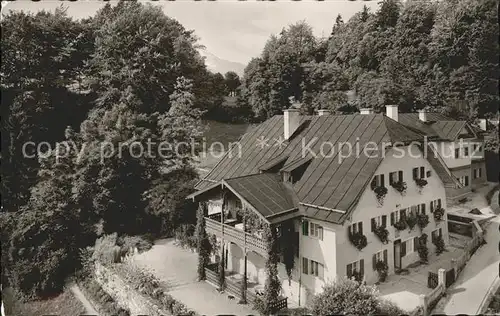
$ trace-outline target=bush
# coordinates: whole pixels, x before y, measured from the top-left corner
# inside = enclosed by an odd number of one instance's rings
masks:
[[[436,247],[436,254],[438,254],[438,255],[445,251],[445,244],[443,239],[442,236],[438,236],[433,242]]]
[[[323,292],[315,296],[312,303],[312,315],[372,315],[377,313],[379,309],[379,299],[377,294],[376,287],[363,285],[357,282],[351,280],[341,279],[341,280],[325,285],[323,289]]]
[[[189,310],[185,305],[177,301],[164,290],[159,279],[152,274],[137,266],[132,264],[119,264],[113,266],[114,271],[133,288],[139,292],[153,299],[158,303],[160,308],[174,315],[196,315],[193,311]]]
[[[406,223],[410,231],[414,228],[417,223],[417,218],[414,214],[410,213],[406,218]]]
[[[405,312],[395,304],[392,302],[384,299],[380,299],[377,315],[396,316],[408,314]]]
[[[189,224],[182,224],[175,232],[175,238],[178,243],[181,247],[191,249],[191,250],[196,249],[197,245],[197,240],[195,236],[195,225]]]
[[[402,181],[397,181],[399,182],[394,182],[390,185],[395,189],[399,192],[399,193],[403,195],[405,194],[407,189],[407,185],[406,182]]]
[[[117,233],[106,235],[101,237],[96,240],[95,245],[93,249],[93,254],[92,259],[101,263],[104,265],[108,265],[120,262],[121,248],[117,244]]]
[[[121,236],[117,241],[118,246],[120,246],[122,255],[123,254],[125,254],[129,252],[131,248],[133,248],[131,249],[137,248],[139,253],[147,251],[151,249],[153,244],[154,243],[150,240],[140,236]]]
[[[384,282],[386,280],[388,273],[388,266],[385,262],[381,261],[378,261],[375,266],[376,270],[378,273],[380,282]]]
[[[395,222],[393,226],[398,230],[401,231],[407,228],[407,224],[404,220],[400,220],[396,222]]]
[[[420,259],[421,262],[423,263],[427,263],[428,261],[428,257],[427,238],[427,234],[422,234],[419,238],[418,248],[417,249]]]
[[[106,315],[128,316],[130,315],[129,311],[119,306],[107,292],[103,290],[99,283],[95,280],[91,278],[88,278],[78,283],[80,287],[83,292],[84,292],[85,296],[91,300],[95,304],[99,305],[97,308],[99,313]]]

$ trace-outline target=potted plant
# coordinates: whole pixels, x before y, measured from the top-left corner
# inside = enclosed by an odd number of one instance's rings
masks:
[[[362,250],[367,244],[367,240],[366,236],[359,232],[355,232],[357,233],[350,233],[349,235],[349,239],[354,246],[359,250]]]
[[[435,210],[434,209],[433,215],[436,222],[437,220],[437,222],[442,220],[445,212],[443,208],[440,207]]]
[[[423,230],[429,223],[429,219],[428,215],[424,214],[420,213],[422,214],[417,214],[417,223],[421,230]]]
[[[401,219],[399,221],[395,222],[393,226],[398,230],[401,231],[405,229],[406,229],[407,225],[405,221]]]
[[[374,228],[374,232],[375,234],[379,239],[382,243],[387,244],[388,242],[388,237],[389,233],[387,229],[385,227],[381,226],[377,226]]]
[[[386,263],[382,261],[378,260],[375,267],[379,277],[379,282],[383,282],[386,280],[388,273],[388,267]]]
[[[372,189],[375,193],[377,200],[381,206],[383,203],[383,201],[388,191],[386,187],[384,186],[376,186],[372,187]]]
[[[420,192],[428,183],[428,181],[424,179],[420,178],[415,178],[416,185],[418,186]]]
[[[400,194],[404,195],[406,192],[407,186],[406,182],[402,181],[396,181],[398,182],[393,182],[391,185],[393,188],[397,190]]]
[[[415,226],[417,223],[417,217],[412,213],[410,213],[406,218],[406,222],[410,232],[411,231]]]

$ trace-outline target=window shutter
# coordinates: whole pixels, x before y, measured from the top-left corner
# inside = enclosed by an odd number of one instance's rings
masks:
[[[406,254],[406,242],[402,242],[401,245],[401,257],[405,256]]]
[[[375,218],[372,218],[371,221],[371,232],[374,232],[376,225]]]
[[[399,171],[398,174],[398,181],[403,181],[403,171]]]
[[[436,204],[438,204],[438,208],[441,208],[441,199],[438,199],[438,203]]]
[[[382,217],[382,225],[384,228],[387,227],[387,217],[388,216],[384,215]]]
[[[405,220],[406,218],[406,209],[402,209],[401,212],[400,217],[401,215],[401,220]]]
[[[425,178],[425,167],[421,166],[423,167],[420,167],[420,176],[421,178]]]
[[[386,264],[388,264],[388,253],[387,249],[383,251],[383,259]]]
[[[352,225],[349,225],[348,228],[348,232],[349,236],[352,235]]]
[[[307,258],[303,257],[303,272],[304,274],[308,274],[308,262]]]
[[[392,185],[394,182],[394,172],[390,172],[392,173],[389,173],[389,185]]]
[[[421,205],[421,210],[422,214],[426,214],[426,205],[427,204],[423,203]]]
[[[308,235],[309,229],[309,222],[307,221],[303,221],[303,234],[304,236],[308,236],[309,234]]]
[[[413,243],[413,247],[414,251],[417,251],[418,247],[418,237],[414,237]]]
[[[352,264],[348,264],[347,267],[347,277],[350,279],[352,276]]]
[[[363,224],[364,223],[360,222],[358,224],[358,230],[360,234],[363,234]]]
[[[360,271],[359,271],[362,278],[363,278],[364,274],[364,259],[361,259],[360,262]]]
[[[319,226],[318,230],[319,232],[319,236],[317,237],[321,240],[323,240],[323,227],[321,226]]]
[[[393,226],[395,222],[394,213],[395,212],[391,212],[390,216],[391,226]]]
[[[381,186],[385,187],[384,174],[381,174],[380,177]]]
[[[413,168],[412,171],[413,179],[419,178],[418,177],[418,168]]]
[[[372,267],[375,272],[376,269],[376,264],[377,260],[376,258],[376,254],[373,254],[372,259]]]
[[[434,201],[431,201],[430,204],[430,212],[433,213],[434,209]]]

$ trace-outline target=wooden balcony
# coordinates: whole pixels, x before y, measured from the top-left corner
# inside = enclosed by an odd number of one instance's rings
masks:
[[[245,249],[249,251],[253,251],[267,258],[267,248],[266,244],[262,238],[253,234],[246,232],[231,225],[227,224],[227,220],[225,224],[223,224],[219,221],[212,219],[215,214],[205,218],[206,222],[206,231],[210,234],[214,234],[218,237],[220,237],[227,241],[235,243],[243,249]]]

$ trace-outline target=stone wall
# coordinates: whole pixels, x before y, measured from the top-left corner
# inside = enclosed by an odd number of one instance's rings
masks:
[[[130,311],[130,315],[137,315],[160,316],[169,315],[171,314],[161,310],[152,301],[152,299],[140,293],[135,289],[130,286],[118,275],[110,269],[98,263],[95,269],[95,276],[97,281],[102,287],[116,302],[121,307]]]

